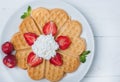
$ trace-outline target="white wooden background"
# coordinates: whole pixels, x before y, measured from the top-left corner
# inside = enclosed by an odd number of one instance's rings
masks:
[[[96,48],[94,60],[90,70],[82,81],[83,82],[120,82],[120,0],[63,0],[71,4],[75,7],[82,12],[89,22],[92,27],[93,33],[94,31],[95,42],[95,46]],[[34,0],[0,0],[0,35],[2,30],[3,29],[5,24],[8,19],[15,11],[28,2],[33,1]],[[6,78],[5,71],[1,69],[0,70],[0,82],[8,82]]]

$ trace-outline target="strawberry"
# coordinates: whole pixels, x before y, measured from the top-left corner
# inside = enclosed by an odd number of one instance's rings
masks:
[[[2,46],[2,51],[6,54],[8,55],[11,54],[14,49],[14,48],[11,42],[5,42]]]
[[[60,66],[64,63],[63,62],[61,54],[57,53],[56,54],[56,55],[50,59],[50,63],[56,66]]]
[[[55,23],[53,22],[49,22],[45,24],[43,28],[43,32],[45,35],[50,34],[54,35],[52,36],[56,35],[57,31],[57,27]]]
[[[28,55],[27,60],[28,65],[31,65],[29,66],[34,67],[42,63],[43,61],[44,60],[40,57],[38,57],[32,52]]]
[[[14,55],[10,54],[10,55],[5,56],[3,60],[3,62],[7,67],[12,68],[16,66],[17,62],[16,57]]]
[[[28,32],[30,33],[24,33],[24,37],[26,41],[28,44],[28,45],[32,46],[30,45],[34,45],[33,44],[36,40],[38,36],[39,35],[34,34],[36,33],[32,33]]]
[[[59,44],[59,48],[63,50],[67,49],[69,47],[71,43],[71,41],[69,37],[65,36],[59,36],[58,38],[57,36],[56,42]]]

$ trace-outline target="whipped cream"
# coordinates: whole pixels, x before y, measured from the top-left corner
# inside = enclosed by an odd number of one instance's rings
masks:
[[[48,35],[40,35],[37,39],[32,46],[32,49],[34,53],[38,56],[48,60],[52,57],[54,57],[56,55],[56,51],[59,47],[59,46],[56,41],[55,41],[53,36],[52,35],[52,34]]]

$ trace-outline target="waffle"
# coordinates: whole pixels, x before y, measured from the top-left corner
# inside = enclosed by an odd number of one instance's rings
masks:
[[[40,32],[37,27],[35,23],[31,17],[26,17],[28,18],[25,18],[22,22],[19,27],[20,32],[24,34],[25,33],[31,32],[36,34],[39,35],[40,35]]]
[[[59,31],[59,30],[66,22],[69,18],[68,14],[63,10],[62,9],[55,8],[54,10],[53,8],[50,12],[50,20],[48,21],[52,21],[55,22],[58,28],[58,33]]]
[[[39,31],[40,29],[42,33],[42,27],[46,24],[44,23],[48,22],[50,13],[48,9],[40,7],[40,8],[35,9],[33,10],[31,15],[34,20],[36,23],[39,29]]]
[[[64,72],[64,68],[63,70],[62,66],[55,66],[48,61],[46,61],[45,70],[45,78],[53,82],[60,80],[62,77],[63,79]]]
[[[67,55],[76,56],[76,57],[80,55],[81,55],[81,54],[86,48],[86,44],[84,39],[80,38],[76,37],[78,38],[74,38],[70,40],[72,41],[70,46],[65,50],[59,50],[60,53]]]
[[[72,20],[68,20],[61,28],[58,35],[56,36],[64,35],[65,36],[69,36],[71,39],[75,37],[80,37],[80,35],[82,31],[82,26],[78,21]]]
[[[20,50],[16,51],[16,54],[15,54],[17,61],[17,66],[23,69],[27,69],[27,57],[32,50],[30,49],[23,49],[25,50]]]
[[[13,45],[16,51],[17,50],[18,50],[30,48],[30,47],[26,42],[24,38],[22,33],[18,32],[15,34],[14,35],[11,40],[11,42]]]
[[[74,72],[79,66],[80,64],[79,60],[80,61],[78,57],[71,57],[70,55],[66,55],[60,54],[62,55],[63,65],[61,66],[56,66],[52,65],[49,61],[46,61],[46,64],[45,69],[46,67],[45,72],[45,78],[53,82],[58,81],[63,78],[63,77],[66,71],[66,73]]]
[[[20,68],[25,69],[27,69],[28,74],[32,79],[37,80],[44,78],[45,78],[53,82],[54,82],[58,81],[64,77],[66,73],[70,73],[76,71],[80,64],[79,55],[85,50],[86,46],[86,43],[84,39],[80,37],[82,30],[82,26],[79,22],[75,20],[71,20],[67,13],[64,10],[56,8],[54,9],[49,10],[45,8],[40,8],[42,7],[35,9],[34,9],[29,17],[25,18],[20,25],[19,30],[19,32],[15,34],[14,35],[11,40],[15,48],[16,52],[16,57],[18,62],[17,64]],[[23,32],[24,33],[30,32],[35,33],[38,35],[43,34],[42,31],[44,24],[48,22],[51,21],[55,22],[58,28],[57,29],[57,35],[55,36],[55,40],[58,36],[62,35],[63,36],[68,36],[70,39],[72,43],[71,44],[66,50],[58,50],[56,51],[62,55],[63,65],[61,66],[56,66],[52,64],[47,60],[44,59],[43,63],[35,67],[31,67],[28,65],[27,64],[26,59],[28,55],[31,51],[31,47],[27,44],[23,36]]]
[[[70,55],[62,54],[61,53],[63,61],[63,66],[62,67],[64,68],[64,72],[68,72],[67,73],[73,72],[79,67],[80,63],[79,57],[71,57]],[[60,52],[59,51],[59,53],[60,53]]]
[[[38,80],[44,78],[45,70],[44,72],[45,68],[45,60],[42,61],[44,62],[39,65],[35,67],[30,67],[29,65],[27,70],[28,74],[30,77],[31,78],[35,80]]]
[[[72,43],[71,44],[68,49],[64,50],[59,50],[59,52],[60,52],[67,55],[78,56],[79,55],[85,50],[86,46],[85,40],[81,38],[79,38],[81,34],[82,30],[82,26],[81,25],[78,21],[73,20],[69,20],[63,25],[65,26],[61,27],[61,31],[60,29],[58,36],[57,34],[57,37],[61,35],[64,36],[68,36],[70,39]]]

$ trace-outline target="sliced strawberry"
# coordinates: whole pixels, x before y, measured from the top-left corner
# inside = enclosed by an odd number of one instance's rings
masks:
[[[57,53],[56,54],[56,55],[50,59],[50,63],[56,66],[60,66],[64,63],[63,62],[61,54]]]
[[[31,65],[29,66],[34,67],[42,63],[43,61],[43,60],[41,57],[37,57],[32,51],[28,56],[27,61],[28,65]]]
[[[57,36],[56,42],[59,44],[59,48],[63,50],[67,49],[69,47],[71,43],[71,41],[69,37],[65,36],[59,36],[58,38]]]
[[[57,27],[55,23],[53,22],[49,22],[45,24],[43,28],[43,32],[45,35],[50,34],[52,34],[54,36],[57,32]]]
[[[32,33],[28,32],[30,33],[24,33],[24,37],[26,41],[28,44],[28,45],[32,46],[30,45],[34,45],[33,44],[37,38],[39,36],[34,33]]]

